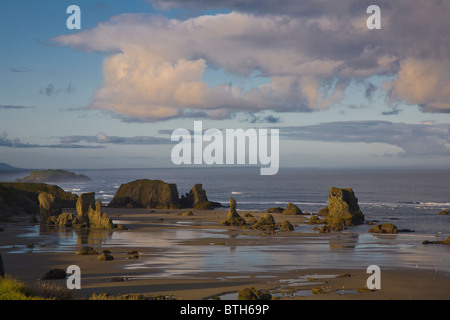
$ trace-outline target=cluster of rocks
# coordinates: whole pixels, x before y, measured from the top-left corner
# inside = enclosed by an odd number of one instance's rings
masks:
[[[179,197],[178,189],[176,184],[166,182],[159,180],[140,179],[121,185],[115,194],[109,205],[110,207],[125,208],[151,208],[174,209],[186,208],[207,209],[211,209],[221,207],[220,203],[209,201],[206,195],[206,191],[203,189],[202,184],[195,184],[193,188],[186,194]]]
[[[95,200],[95,193],[93,192],[81,194],[78,198],[76,204],[76,209],[77,215],[66,212],[61,213],[62,209],[60,201],[52,195],[44,192],[39,195],[40,209],[41,223],[48,225],[53,225],[61,227],[87,228],[104,229],[110,230],[115,229],[125,229],[124,225],[119,225],[113,224],[112,220],[108,217],[106,213],[102,212],[102,204],[99,199]]]
[[[266,213],[282,213],[288,215],[302,215],[303,213],[297,205],[290,203],[292,202],[288,202],[286,206],[286,208],[278,207],[268,208],[270,209],[266,210]]]
[[[221,222],[222,225],[231,226],[238,226],[250,229],[256,230],[260,230],[266,232],[273,233],[276,229],[281,229],[281,231],[290,231],[294,230],[294,227],[289,221],[285,220],[280,224],[276,223],[274,218],[268,211],[257,220],[253,218],[247,222],[240,216],[236,210],[236,202],[234,198],[230,196],[230,207],[227,216],[225,220]]]

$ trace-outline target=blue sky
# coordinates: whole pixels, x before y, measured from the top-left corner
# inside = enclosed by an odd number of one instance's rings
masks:
[[[448,33],[450,5],[437,2],[426,6],[407,0],[395,2],[379,1],[382,14],[382,29],[368,31],[365,27],[367,1],[344,0],[338,7],[333,1],[280,1],[276,7],[269,1],[138,0],[126,1],[3,1],[0,13],[0,161],[19,167],[36,168],[171,167],[170,152],[173,146],[169,132],[177,128],[193,129],[193,120],[204,120],[204,127],[224,128],[280,128],[280,160],[282,167],[447,167],[450,162],[450,40]],[[68,30],[66,8],[74,3],[81,8],[81,30]]]

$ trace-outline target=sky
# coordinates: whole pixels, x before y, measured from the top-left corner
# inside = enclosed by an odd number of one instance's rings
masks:
[[[280,167],[405,168],[450,168],[450,2],[437,0],[423,1],[406,0],[280,1],[258,0],[134,0],[124,1],[4,0],[0,12],[0,161],[21,168],[131,168],[172,167],[171,151],[176,143],[171,140],[171,132],[179,127],[192,130],[194,121],[203,121],[203,127],[224,130],[228,128],[277,128],[280,133]],[[374,4],[380,8],[381,29],[369,29],[367,7]],[[79,6],[81,14],[80,29],[68,29],[66,22],[71,16],[66,9],[71,5]]]

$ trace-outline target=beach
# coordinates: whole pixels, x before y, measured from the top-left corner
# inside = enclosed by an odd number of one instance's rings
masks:
[[[65,286],[66,280],[40,280],[47,271],[58,268],[65,269],[71,265],[79,265],[81,272],[81,289],[73,291],[76,299],[86,299],[94,294],[107,293],[113,295],[140,293],[148,297],[164,296],[182,300],[198,300],[207,299],[236,300],[238,290],[251,287],[270,293],[273,298],[282,300],[331,299],[370,300],[403,299],[434,300],[449,299],[450,275],[448,265],[449,247],[444,245],[423,245],[414,237],[414,248],[405,247],[402,235],[374,235],[367,233],[353,234],[352,229],[324,234],[310,231],[314,227],[306,223],[310,215],[286,215],[279,213],[272,214],[277,224],[288,219],[296,230],[269,233],[236,226],[225,226],[220,223],[226,218],[228,210],[190,210],[193,215],[181,215],[188,210],[148,209],[119,209],[105,207],[104,212],[116,222],[125,224],[127,230],[79,232],[75,230],[49,230],[28,222],[28,217],[15,217],[14,221],[0,223],[0,249],[7,274],[27,283],[47,281]],[[367,268],[369,264],[378,264],[381,270],[381,289],[367,290],[366,283],[368,277]],[[92,246],[96,251],[109,250],[114,261],[98,261],[96,256],[75,254],[84,246]],[[441,257],[438,261],[426,262],[421,252],[433,252],[432,257]],[[241,216],[249,212],[256,220],[263,215],[262,211],[238,211]],[[139,256],[135,259],[130,259],[130,250],[138,250]],[[401,263],[395,262],[397,256],[404,256]]]

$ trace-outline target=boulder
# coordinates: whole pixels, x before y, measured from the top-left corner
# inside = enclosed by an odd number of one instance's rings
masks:
[[[273,217],[270,213],[265,213],[258,221],[258,222],[253,225],[252,228],[253,229],[267,231],[271,231],[275,230],[276,226],[275,221]]]
[[[230,197],[230,206],[229,211],[227,217],[225,221],[221,222],[221,224],[231,226],[229,225],[237,226],[241,226],[246,225],[246,223],[244,219],[237,213],[236,208],[236,202],[233,197]]]
[[[320,224],[322,224],[323,223],[319,217],[317,216],[311,216],[307,223],[311,225]]]
[[[333,187],[329,189],[328,205],[326,208],[321,210],[318,214],[325,215],[323,220],[332,231],[339,231],[351,226],[362,224],[364,221],[364,216],[359,207],[357,198],[351,188],[344,188],[342,189]]]
[[[102,252],[97,258],[97,260],[102,261],[110,261],[114,260],[114,257],[109,253],[110,252],[105,250],[105,251]]]
[[[445,239],[440,241],[440,240],[433,241],[429,241],[427,240],[423,241],[423,244],[441,244],[450,245],[450,237],[448,237]]]
[[[249,287],[251,288],[245,288],[239,291],[238,294],[238,300],[271,300],[272,298],[271,294],[268,293],[263,291],[258,291],[253,287]]]
[[[396,226],[391,223],[382,223],[384,224],[379,224],[371,227],[368,231],[368,232],[375,233],[382,233],[397,234],[398,232],[398,230]]]
[[[99,252],[98,252],[94,249],[92,247],[86,246],[76,252],[76,254],[81,255],[99,255]]]
[[[137,180],[121,185],[115,194],[109,205],[111,207],[145,208],[157,208],[172,209],[181,208],[180,201],[176,184],[169,184],[159,180],[140,179],[142,180]]]
[[[292,231],[294,230],[294,226],[287,220],[284,220],[282,223],[281,230],[284,231]]]
[[[281,213],[285,210],[281,207],[272,207],[274,208],[270,208],[266,210],[266,213]]]
[[[444,210],[439,212],[438,211],[438,215],[450,215],[450,210]]]
[[[63,279],[65,279],[67,275],[66,272],[66,270],[62,269],[51,269],[41,278],[44,280]]]
[[[290,202],[289,202],[286,207],[286,209],[281,213],[289,215],[294,215],[303,214],[301,210],[295,205]]]

